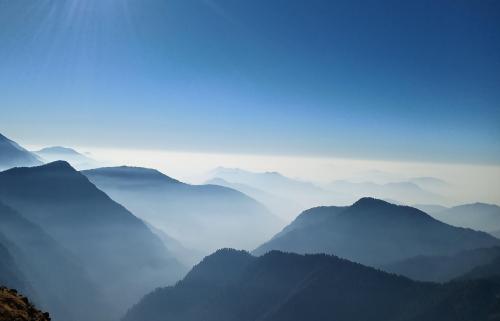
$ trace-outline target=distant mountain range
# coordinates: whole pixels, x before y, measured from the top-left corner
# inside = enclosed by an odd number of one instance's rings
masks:
[[[493,234],[500,232],[500,206],[492,204],[478,203],[468,204],[448,208],[436,206],[433,208],[427,205],[427,209],[431,215],[437,219],[454,226],[464,227],[482,231],[490,232]]]
[[[61,160],[67,161],[69,163],[74,167],[80,170],[93,168],[98,167],[103,165],[87,156],[78,152],[71,148],[64,147],[58,146],[53,147],[47,147],[40,150],[33,152],[37,155],[46,161],[51,162]]]
[[[222,186],[237,190],[253,198],[268,207],[272,213],[279,215],[283,220],[288,221],[294,218],[297,214],[303,210],[303,206],[302,206],[290,199],[282,197],[246,184],[238,183],[231,183],[221,178],[214,178],[205,182],[206,184]]]
[[[15,142],[0,134],[0,170],[8,169],[14,167],[35,166],[43,164],[43,161],[35,154],[30,152],[19,145]]]
[[[169,177],[153,169],[130,167],[123,166],[90,170],[81,172],[94,184],[137,215],[176,239],[189,248],[208,253],[216,249],[230,245],[244,249],[251,249],[278,231],[284,224],[281,220],[269,212],[267,208],[253,199],[242,193],[233,189],[214,185],[189,185]]]
[[[219,167],[208,174],[212,178],[206,182],[236,189],[249,195],[263,203],[276,213],[285,218],[291,220],[300,212],[308,208],[332,204],[350,204],[360,198],[367,196],[382,199],[389,199],[399,203],[440,203],[446,200],[440,194],[450,185],[439,179],[431,177],[423,177],[409,178],[408,180],[380,183],[369,181],[361,181],[338,180],[325,185],[319,186],[312,183],[289,178],[277,172],[269,172],[257,173],[235,168],[235,169]]]
[[[344,195],[344,199],[358,199],[365,196],[368,196],[381,199],[390,199],[395,200],[400,203],[431,202],[439,202],[443,201],[443,197],[438,194],[423,189],[420,185],[415,182],[409,181],[393,182],[381,184],[370,182],[357,183],[346,181],[336,181],[327,185],[327,189],[336,195]]]
[[[353,261],[373,266],[378,266],[392,263],[419,255],[450,255],[463,250],[500,245],[500,240],[485,233],[451,226],[436,220],[422,211],[411,207],[394,205],[387,202],[371,198],[362,198],[351,206],[343,207],[321,207],[308,210],[304,212],[293,222],[269,241],[256,249],[253,254],[260,255],[272,250],[300,253],[323,253],[334,254]]]
[[[236,168],[229,168],[219,167],[208,173],[211,180],[207,181],[217,184],[218,179],[220,184],[222,179],[223,181],[221,185],[233,187],[243,192],[247,192],[270,208],[273,208],[281,217],[285,217],[289,220],[295,217],[296,213],[308,208],[315,206],[334,203],[340,201],[335,196],[328,191],[311,183],[287,177],[277,172],[266,172],[258,173]],[[284,200],[293,207],[291,208],[281,205],[276,206],[276,199]],[[268,194],[262,198],[262,193]],[[249,188],[255,189],[251,192]]]
[[[218,251],[201,262],[180,282],[173,287],[160,288],[146,296],[128,312],[122,321],[193,321],[197,320],[212,321],[322,321],[326,320],[347,321],[420,321],[424,320],[439,321],[474,320],[479,321],[498,320],[500,284],[486,280],[475,280],[444,284],[422,283],[367,267],[332,256],[288,254],[274,251],[260,257],[254,257],[245,252],[226,249]]]
[[[115,316],[121,313],[140,297],[157,286],[171,284],[180,278],[186,270],[165,247],[160,239],[148,229],[145,224],[126,209],[112,200],[103,192],[98,189],[84,176],[71,167],[67,162],[59,161],[42,166],[27,168],[15,168],[0,173],[0,199],[6,206],[21,213],[23,217],[37,225],[73,255],[88,274],[89,278],[110,305],[106,307]],[[78,272],[78,265],[74,268],[66,268],[62,265],[64,260],[53,258],[53,263],[41,271],[46,274],[31,277],[30,282],[54,282],[46,286],[55,288],[59,282],[79,288],[77,278],[71,275]],[[83,290],[68,296],[68,291],[60,291],[59,294],[65,296],[63,302],[68,302],[87,292]],[[44,244],[37,241],[40,256],[50,253]],[[36,259],[36,248],[29,248],[27,263],[31,256]],[[44,264],[47,259],[41,258],[36,260],[36,264]],[[34,237],[35,233],[18,234]],[[99,309],[94,306],[87,314]],[[27,241],[27,245],[36,246]],[[86,296],[92,301],[92,296]],[[13,239],[16,235],[11,233]]]

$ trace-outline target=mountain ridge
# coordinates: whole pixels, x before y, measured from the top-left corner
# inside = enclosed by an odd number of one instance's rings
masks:
[[[139,297],[160,284],[171,284],[182,276],[186,269],[164,246],[161,240],[149,230],[145,223],[92,184],[87,178],[64,161],[58,161],[38,167],[15,168],[0,173],[0,199],[9,206],[21,212],[26,218],[42,227],[48,234],[71,251],[85,265],[90,277],[97,285],[102,284],[107,286],[100,286],[104,296],[109,299],[116,313],[120,313]]]
[[[450,226],[435,219],[429,215],[415,208],[393,204],[372,198],[362,198],[349,207],[318,207],[303,212],[298,218],[270,240],[253,251],[255,255],[263,254],[271,250],[279,250],[300,253],[325,253],[334,254],[354,261],[373,266],[388,264],[419,255],[447,255],[463,250],[481,247],[500,245],[500,241],[485,233]]]
[[[197,320],[214,321],[249,321],[253,320],[272,321],[330,320],[345,321],[383,321],[453,320],[474,318],[479,321],[486,321],[494,312],[495,305],[499,303],[500,285],[484,281],[459,282],[442,285],[412,281],[407,278],[387,273],[333,256],[323,254],[303,255],[273,251],[259,257],[252,256],[245,252],[229,249],[222,249],[209,256],[192,269],[183,280],[171,287],[157,289],[144,297],[140,302],[130,309],[122,321],[193,321]]]
[[[39,159],[35,154],[30,152],[21,146],[17,143],[1,134],[0,135],[0,170],[4,170],[9,168],[18,167],[35,166],[43,164],[42,160]]]

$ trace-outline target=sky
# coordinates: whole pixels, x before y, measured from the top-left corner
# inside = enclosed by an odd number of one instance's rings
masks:
[[[500,2],[493,0],[356,1],[308,0],[0,0],[0,127],[2,133],[28,145],[57,145],[132,150],[152,150],[191,153],[301,157],[326,157],[370,161],[442,163],[500,166]]]

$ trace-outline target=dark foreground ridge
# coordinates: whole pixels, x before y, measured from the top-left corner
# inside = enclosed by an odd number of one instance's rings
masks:
[[[25,297],[17,293],[17,291],[3,287],[0,287],[0,321],[50,321],[51,319],[49,313],[40,311],[36,309],[32,303]]]
[[[387,273],[336,257],[322,254],[312,255],[302,255],[273,251],[257,258],[245,252],[225,249],[218,251],[193,268],[189,274],[175,286],[158,289],[145,297],[127,313],[122,321],[250,321],[254,320],[271,321],[323,321],[327,320],[346,321],[416,321],[497,320],[500,309],[500,283],[489,280],[471,280],[442,284],[418,282],[399,276]]]

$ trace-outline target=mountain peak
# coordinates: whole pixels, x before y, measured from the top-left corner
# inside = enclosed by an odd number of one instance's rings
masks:
[[[35,153],[50,154],[60,154],[77,155],[81,155],[77,151],[71,148],[64,147],[60,146],[54,146],[50,147],[47,147],[40,150]]]
[[[370,197],[364,197],[360,199],[353,204],[352,207],[365,207],[370,206],[368,207],[379,206],[386,206],[395,205],[386,201]]]
[[[33,168],[38,169],[53,169],[64,170],[68,170],[72,172],[76,172],[76,170],[66,161],[60,160],[42,165]]]
[[[179,181],[166,175],[159,171],[155,169],[141,167],[125,166],[120,166],[116,167],[105,167],[89,170],[81,171],[84,175],[93,177],[98,176],[110,178],[125,178],[133,180],[153,180],[161,182],[176,183],[180,183]]]

